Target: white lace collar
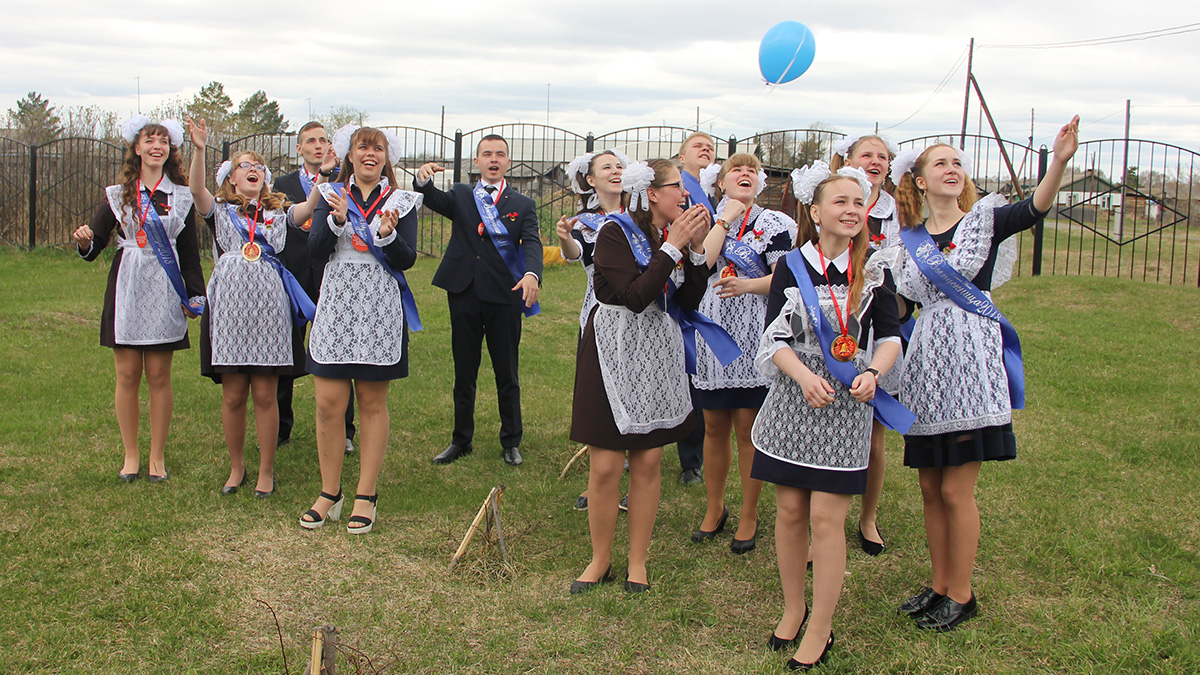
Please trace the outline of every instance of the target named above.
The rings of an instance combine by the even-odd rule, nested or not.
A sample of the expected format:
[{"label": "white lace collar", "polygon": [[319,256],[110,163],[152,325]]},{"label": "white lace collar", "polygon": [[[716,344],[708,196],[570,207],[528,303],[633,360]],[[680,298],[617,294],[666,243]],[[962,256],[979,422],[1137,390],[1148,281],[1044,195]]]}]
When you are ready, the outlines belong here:
[{"label": "white lace collar", "polygon": [[[166,173],[164,171],[161,182],[158,186],[157,191],[162,192],[168,195],[172,194],[176,186]],[[149,192],[156,187],[152,184],[141,183],[142,190],[145,192]]]},{"label": "white lace collar", "polygon": [[[800,249],[801,253],[809,264],[815,269],[824,273],[825,269],[821,264],[821,254],[817,250],[814,244],[810,241],[805,243]],[[848,247],[838,257],[832,260],[826,260],[831,264],[840,272],[844,274],[850,262],[850,248]]]},{"label": "white lace collar", "polygon": [[886,191],[881,189],[877,200],[873,207],[869,212],[869,216],[884,220],[891,218],[895,212],[896,208],[896,203],[894,197]]}]

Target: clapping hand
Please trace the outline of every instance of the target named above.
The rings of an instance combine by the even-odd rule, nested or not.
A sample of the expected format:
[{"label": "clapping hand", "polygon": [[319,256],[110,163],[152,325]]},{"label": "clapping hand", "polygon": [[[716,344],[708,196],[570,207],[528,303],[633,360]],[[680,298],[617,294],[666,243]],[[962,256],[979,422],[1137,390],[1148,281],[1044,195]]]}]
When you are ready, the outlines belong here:
[{"label": "clapping hand", "polygon": [[398,222],[399,214],[397,210],[382,210],[380,213],[381,224],[378,230],[378,237],[385,238],[391,235],[395,228]]}]

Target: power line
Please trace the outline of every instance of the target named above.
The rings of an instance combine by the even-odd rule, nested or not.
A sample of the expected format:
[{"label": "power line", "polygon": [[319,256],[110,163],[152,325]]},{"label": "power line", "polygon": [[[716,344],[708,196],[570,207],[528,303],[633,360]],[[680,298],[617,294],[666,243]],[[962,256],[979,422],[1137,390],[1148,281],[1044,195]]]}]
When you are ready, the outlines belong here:
[{"label": "power line", "polygon": [[1005,49],[1044,49],[1067,48],[1096,46],[1146,40],[1200,31],[1200,22],[1147,31],[1100,38],[1049,43],[1013,44],[1004,45],[986,44],[976,45],[980,48]]},{"label": "power line", "polygon": [[948,83],[964,64],[967,57],[968,50],[964,48],[957,59],[954,64],[933,91],[915,111],[899,122],[890,126],[882,128],[878,131],[884,131],[898,127],[911,119],[921,112]]}]

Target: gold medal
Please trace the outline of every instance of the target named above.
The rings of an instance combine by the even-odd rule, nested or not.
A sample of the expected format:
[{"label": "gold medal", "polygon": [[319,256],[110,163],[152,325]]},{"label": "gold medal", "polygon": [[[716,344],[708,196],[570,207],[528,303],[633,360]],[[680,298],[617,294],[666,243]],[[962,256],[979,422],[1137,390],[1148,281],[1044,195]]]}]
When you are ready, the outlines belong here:
[{"label": "gold medal", "polygon": [[257,261],[261,256],[261,249],[259,245],[253,242],[246,242],[242,248],[242,254],[245,260],[252,262]]},{"label": "gold medal", "polygon": [[723,268],[720,277],[722,279],[730,277],[737,277],[737,272],[732,264],[730,264]]},{"label": "gold medal", "polygon": [[848,335],[844,334],[834,338],[830,348],[831,355],[837,360],[843,362],[848,362],[856,355],[858,348],[856,340]]}]

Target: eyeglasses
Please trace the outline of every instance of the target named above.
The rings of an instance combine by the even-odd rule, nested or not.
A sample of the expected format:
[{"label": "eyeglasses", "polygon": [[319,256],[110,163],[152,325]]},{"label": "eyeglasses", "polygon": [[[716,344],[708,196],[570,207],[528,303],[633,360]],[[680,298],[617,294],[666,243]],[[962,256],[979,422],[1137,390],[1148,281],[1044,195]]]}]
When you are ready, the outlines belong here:
[{"label": "eyeglasses", "polygon": [[667,183],[656,186],[650,186],[653,187],[661,188],[666,187],[671,187],[682,188],[683,181],[676,181],[678,182]]},{"label": "eyeglasses", "polygon": [[266,169],[266,165],[244,161],[237,164],[237,167],[248,171],[251,170],[255,170],[265,175]]}]

